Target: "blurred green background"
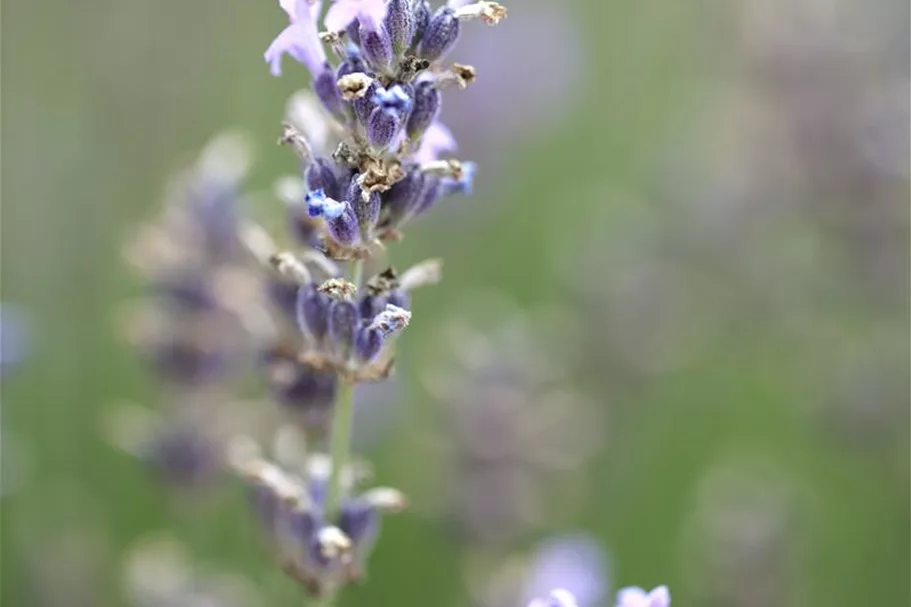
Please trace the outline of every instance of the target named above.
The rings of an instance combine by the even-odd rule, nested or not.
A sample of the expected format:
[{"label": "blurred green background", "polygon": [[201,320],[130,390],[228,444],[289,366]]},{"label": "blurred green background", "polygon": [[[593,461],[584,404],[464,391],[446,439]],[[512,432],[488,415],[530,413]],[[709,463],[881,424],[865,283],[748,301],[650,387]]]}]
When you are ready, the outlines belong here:
[{"label": "blurred green background", "polygon": [[[414,230],[394,252],[400,266],[433,255],[447,260],[444,284],[417,295],[415,323],[400,349],[408,411],[422,407],[418,364],[408,364],[409,353],[434,351],[439,326],[475,288],[500,289],[524,307],[559,304],[579,323],[577,386],[605,411],[604,445],[585,477],[589,498],[567,527],[591,531],[610,553],[612,586],[669,584],[676,605],[896,606],[909,604],[908,225],[908,6],[901,2],[647,2],[582,0],[564,3],[516,0],[501,29],[475,28],[452,56],[470,55],[473,41],[488,40],[474,58],[483,94],[448,97],[464,155],[484,162],[473,198],[454,202]],[[27,311],[32,344],[26,362],[3,378],[2,596],[4,605],[121,605],[121,552],[145,532],[172,529],[194,556],[251,576],[276,606],[304,603],[296,588],[276,573],[238,490],[179,509],[134,462],[101,439],[101,415],[122,399],[154,403],[157,386],[117,333],[118,305],[140,289],[121,261],[120,246],[138,221],[155,214],[166,179],[223,127],[247,130],[259,149],[251,187],[266,190],[277,176],[295,170],[291,155],[273,145],[287,95],[307,83],[299,66],[272,79],[260,56],[285,19],[270,0],[39,2],[6,0],[2,15],[2,299]],[[422,517],[403,515],[386,524],[365,586],[346,592],[344,605],[466,605],[458,557],[440,526]],[[763,552],[738,571],[737,553],[720,563],[705,553],[712,536],[712,488],[718,476],[738,510],[762,514],[765,502],[785,521],[770,544],[752,518],[725,548]],[[382,483],[406,488],[414,482],[400,462],[415,431],[406,413],[371,455]],[[739,587],[741,599],[729,599],[718,586]]]}]

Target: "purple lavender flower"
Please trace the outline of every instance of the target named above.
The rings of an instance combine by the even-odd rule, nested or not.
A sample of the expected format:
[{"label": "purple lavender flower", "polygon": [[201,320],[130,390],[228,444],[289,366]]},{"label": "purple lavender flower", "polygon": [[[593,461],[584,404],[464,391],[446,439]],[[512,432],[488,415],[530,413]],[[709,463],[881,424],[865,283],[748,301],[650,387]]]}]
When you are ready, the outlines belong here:
[{"label": "purple lavender flower", "polygon": [[528,607],[579,607],[574,595],[567,590],[560,588],[550,591],[546,597],[533,599],[528,605]]},{"label": "purple lavender flower", "polygon": [[270,70],[273,75],[280,76],[282,72],[281,61],[284,54],[288,54],[297,61],[305,65],[315,79],[327,66],[325,53],[318,35],[317,21],[322,5],[321,0],[279,0],[280,7],[288,14],[290,23],[276,38],[265,51],[264,58],[270,65]]},{"label": "purple lavender flower", "polygon": [[572,594],[578,607],[598,607],[608,594],[608,569],[607,560],[601,547],[595,540],[584,534],[561,535],[547,540],[538,546],[533,554],[525,575],[526,580],[523,593],[525,597],[535,597],[544,595],[549,588],[562,588]]},{"label": "purple lavender flower", "polygon": [[630,587],[622,589],[618,592],[616,607],[668,607],[671,603],[671,599],[669,591],[666,586],[659,586],[649,592],[637,587]]},{"label": "purple lavender flower", "polygon": [[301,473],[291,473],[284,467],[262,458],[252,444],[238,444],[235,468],[248,483],[265,528],[288,572],[313,594],[318,595],[333,591],[361,577],[366,559],[377,537],[382,514],[400,512],[406,505],[406,498],[395,489],[379,487],[357,494],[354,487],[364,479],[364,470],[352,465],[342,471],[344,491],[336,520],[326,520],[323,508],[332,461],[322,455],[298,455],[304,460],[288,462]]}]

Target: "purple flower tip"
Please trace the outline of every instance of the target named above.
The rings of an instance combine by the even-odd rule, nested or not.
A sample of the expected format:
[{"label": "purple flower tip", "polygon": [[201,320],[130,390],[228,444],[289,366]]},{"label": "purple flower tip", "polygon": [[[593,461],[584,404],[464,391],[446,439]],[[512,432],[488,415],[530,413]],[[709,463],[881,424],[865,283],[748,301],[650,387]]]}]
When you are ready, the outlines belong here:
[{"label": "purple flower tip", "polygon": [[322,217],[326,219],[333,219],[338,217],[345,211],[345,204],[328,197],[322,189],[319,189],[308,193],[305,197],[305,202],[307,203],[308,213],[311,217]]},{"label": "purple flower tip", "polygon": [[393,111],[402,114],[406,113],[410,110],[412,102],[403,88],[399,85],[395,85],[387,89],[378,88],[372,99],[375,104],[389,111]]}]

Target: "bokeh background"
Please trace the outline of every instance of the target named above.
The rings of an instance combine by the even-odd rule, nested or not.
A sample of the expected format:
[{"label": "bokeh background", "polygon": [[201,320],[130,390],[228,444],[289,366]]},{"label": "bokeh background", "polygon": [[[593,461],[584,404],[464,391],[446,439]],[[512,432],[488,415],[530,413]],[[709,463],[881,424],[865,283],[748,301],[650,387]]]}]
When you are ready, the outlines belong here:
[{"label": "bokeh background", "polygon": [[[393,252],[400,267],[432,255],[446,259],[446,281],[415,296],[415,322],[402,342],[397,388],[360,423],[379,427],[364,448],[380,481],[413,494],[415,510],[389,521],[371,563],[369,583],[345,593],[344,605],[478,605],[465,562],[472,543],[455,540],[438,511],[420,504],[446,494],[446,470],[436,458],[415,456],[447,436],[435,421],[434,375],[458,341],[457,319],[491,321],[474,294],[495,292],[525,314],[533,351],[562,361],[566,388],[587,402],[585,440],[594,444],[571,489],[559,484],[541,489],[551,502],[570,506],[509,546],[518,555],[554,534],[585,532],[608,554],[603,574],[609,586],[669,584],[677,606],[844,606],[909,604],[909,335],[908,330],[909,8],[902,0],[761,0],[672,2],[515,0],[499,28],[470,27],[452,58],[476,65],[479,81],[466,91],[449,93],[444,117],[461,140],[461,154],[482,164],[473,198],[453,200],[421,222]],[[249,188],[268,192],[274,179],[295,169],[291,154],[273,145],[287,96],[307,83],[303,68],[294,65],[281,80],[270,77],[260,54],[284,22],[284,15],[268,0],[5,1],[2,16],[2,300],[28,335],[24,360],[2,373],[2,595],[5,606],[127,605],[123,558],[139,538],[164,529],[181,540],[192,558],[247,577],[267,605],[302,605],[304,596],[276,570],[239,489],[230,484],[211,497],[185,500],[162,489],[138,462],[112,447],[102,431],[104,413],[121,400],[154,405],[162,391],[120,334],[119,305],[142,289],[123,263],[120,249],[138,222],[155,214],[167,179],[225,126],[245,130],[258,149]],[[557,334],[536,324],[539,310],[560,318]]]}]

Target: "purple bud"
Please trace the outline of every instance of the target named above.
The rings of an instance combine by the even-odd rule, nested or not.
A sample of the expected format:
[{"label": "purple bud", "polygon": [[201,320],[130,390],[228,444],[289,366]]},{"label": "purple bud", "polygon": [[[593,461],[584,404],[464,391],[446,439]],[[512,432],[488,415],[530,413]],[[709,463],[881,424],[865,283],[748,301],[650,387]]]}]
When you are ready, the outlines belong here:
[{"label": "purple bud", "polygon": [[394,54],[401,57],[410,45],[414,36],[415,26],[415,16],[412,9],[410,0],[390,0],[387,5],[387,11],[384,24],[391,40]]},{"label": "purple bud", "polygon": [[413,168],[406,173],[404,178],[396,183],[384,194],[383,207],[384,216],[383,221],[384,225],[395,226],[403,219],[416,207],[424,188],[425,182],[424,173],[417,168]]},{"label": "purple bud", "polygon": [[329,234],[336,242],[342,245],[349,245],[353,244],[358,240],[359,234],[359,227],[357,218],[349,203],[345,202],[345,209],[340,215],[334,218],[327,220],[327,226]]},{"label": "purple bud", "polygon": [[460,24],[453,9],[446,7],[440,7],[433,16],[424,31],[418,51],[420,57],[433,61],[440,59],[452,50],[458,39],[460,31]]},{"label": "purple bud", "polygon": [[362,500],[348,500],[343,503],[339,515],[339,527],[351,540],[356,547],[372,540],[378,530],[380,519],[377,509],[370,504]]},{"label": "purple bud", "polygon": [[413,109],[407,123],[407,135],[413,141],[418,141],[440,112],[441,102],[441,94],[432,81],[425,80],[417,84],[414,94]]},{"label": "purple bud", "polygon": [[329,296],[324,293],[319,292],[315,284],[309,284],[301,287],[298,292],[296,304],[296,316],[298,325],[301,331],[319,340],[326,334],[328,325],[328,311],[331,300]]},{"label": "purple bud", "polygon": [[407,292],[399,288],[395,288],[389,293],[387,303],[396,306],[405,310],[410,310],[410,298]]},{"label": "purple bud", "polygon": [[381,25],[375,29],[369,30],[362,24],[359,31],[360,35],[360,45],[365,60],[376,70],[380,72],[387,72],[394,62],[394,57],[392,43],[387,30]]},{"label": "purple bud", "polygon": [[276,530],[276,521],[279,515],[280,509],[280,501],[278,497],[271,488],[263,484],[256,482],[250,486],[249,495],[254,509],[259,517],[261,522],[271,536]]},{"label": "purple bud", "polygon": [[356,352],[359,360],[365,363],[369,363],[379,354],[383,347],[384,343],[384,339],[383,332],[379,329],[371,327],[363,327],[358,333],[356,344]]},{"label": "purple bud", "polygon": [[367,135],[368,141],[372,147],[378,150],[383,150],[389,146],[401,126],[401,120],[397,112],[387,110],[381,107],[376,107],[372,112],[367,123]]},{"label": "purple bud", "polygon": [[327,62],[324,69],[317,75],[314,78],[311,85],[312,89],[323,105],[331,114],[337,115],[342,111],[343,103],[336,81],[337,81],[335,74]]},{"label": "purple bud", "polygon": [[363,234],[368,235],[379,219],[381,200],[379,192],[371,192],[367,201],[363,200],[362,189],[358,181],[356,174],[352,179],[349,185],[346,197],[353,209],[358,220],[359,226]]},{"label": "purple bud", "polygon": [[386,308],[387,298],[385,295],[366,295],[360,299],[359,308],[362,318],[369,321]]},{"label": "purple bud", "polygon": [[418,0],[414,5],[413,12],[414,10],[415,27],[414,36],[411,45],[412,48],[416,48],[419,44],[430,21],[432,12],[430,4],[428,0]]},{"label": "purple bud", "polygon": [[340,359],[347,360],[350,356],[354,346],[356,334],[360,323],[360,315],[354,302],[346,300],[336,300],[331,302],[329,309],[328,333],[332,345]]},{"label": "purple bud", "polygon": [[316,158],[307,168],[305,172],[305,181],[307,186],[310,191],[323,190],[326,196],[335,199],[340,199],[342,194],[339,184],[339,180],[335,172],[333,162],[325,158]]},{"label": "purple bud", "polygon": [[375,80],[369,86],[364,96],[360,98],[356,99],[352,102],[359,122],[365,126],[368,124],[370,115],[377,105],[374,99],[376,92],[380,87]]}]

